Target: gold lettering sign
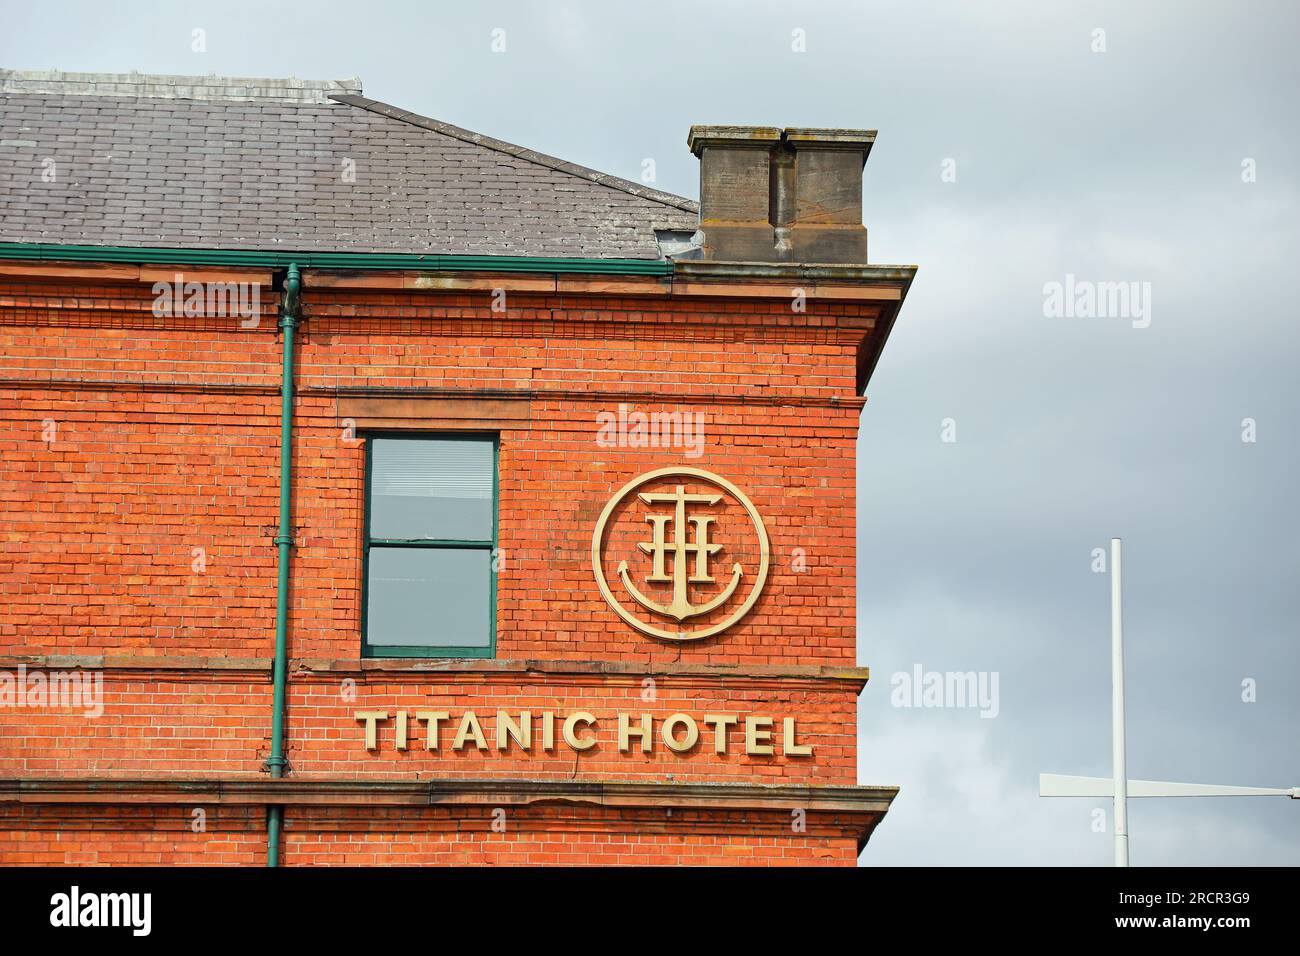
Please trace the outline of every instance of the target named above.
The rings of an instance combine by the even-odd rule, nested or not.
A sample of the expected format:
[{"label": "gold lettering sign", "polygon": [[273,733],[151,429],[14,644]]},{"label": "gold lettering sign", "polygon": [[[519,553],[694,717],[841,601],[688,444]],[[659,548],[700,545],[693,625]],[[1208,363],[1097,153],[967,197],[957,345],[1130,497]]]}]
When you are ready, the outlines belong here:
[{"label": "gold lettering sign", "polygon": [[[585,751],[602,743],[614,745],[618,753],[653,753],[660,745],[672,754],[687,755],[703,744],[719,755],[731,754],[742,741],[741,753],[751,756],[811,757],[814,745],[800,741],[796,718],[753,715],[743,717],[735,715],[673,713],[659,720],[649,713],[616,712],[613,716],[614,732],[611,736],[594,713],[579,710],[565,715],[543,712],[497,710],[494,716],[481,719],[475,711],[467,710],[455,717],[448,711],[416,710],[412,713],[399,710],[356,710],[355,721],[364,725],[363,744],[367,751],[377,752],[390,747],[400,752],[421,747],[417,736],[423,735],[423,750],[446,753],[440,743],[451,737],[451,749],[529,753],[535,748],[548,752],[555,749],[557,723],[563,744],[573,751]],[[490,719],[493,733],[483,728]],[[711,741],[702,734],[701,726],[706,728]]]},{"label": "gold lettering sign", "polygon": [[[645,634],[666,640],[695,640],[718,634],[735,624],[754,606],[766,581],[770,560],[769,540],[760,515],[748,497],[731,482],[707,471],[685,467],[669,467],[642,474],[621,488],[607,504],[596,525],[592,545],[593,567],[601,595],[624,621]],[[714,528],[722,518],[718,509],[728,497],[742,508],[757,540],[757,567],[745,567],[740,560],[733,561],[720,582],[715,578],[713,563],[725,548],[715,540]],[[649,526],[649,541],[639,541],[624,554],[607,555],[607,527],[616,509],[642,486],[678,478],[667,489],[636,494],[636,500],[646,507],[643,518]],[[616,574],[625,600],[618,598],[607,579],[604,563],[619,558]],[[728,607],[730,611],[693,629],[685,623]],[[638,608],[652,616],[650,621],[640,619],[631,608]],[[677,622],[677,630],[671,630],[666,622],[652,623],[664,618]],[[656,595],[644,592],[647,585],[664,593]],[[629,559],[639,562],[634,573]],[[688,486],[705,490],[687,491]]]}]

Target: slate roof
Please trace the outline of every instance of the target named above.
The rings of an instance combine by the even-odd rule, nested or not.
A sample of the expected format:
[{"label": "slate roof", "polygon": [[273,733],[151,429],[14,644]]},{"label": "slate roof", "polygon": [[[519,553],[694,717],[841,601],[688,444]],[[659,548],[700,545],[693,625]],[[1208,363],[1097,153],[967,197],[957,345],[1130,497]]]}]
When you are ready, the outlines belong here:
[{"label": "slate roof", "polygon": [[697,203],[366,99],[358,82],[0,72],[0,242],[222,249],[661,259],[656,230],[694,232],[698,218]]}]

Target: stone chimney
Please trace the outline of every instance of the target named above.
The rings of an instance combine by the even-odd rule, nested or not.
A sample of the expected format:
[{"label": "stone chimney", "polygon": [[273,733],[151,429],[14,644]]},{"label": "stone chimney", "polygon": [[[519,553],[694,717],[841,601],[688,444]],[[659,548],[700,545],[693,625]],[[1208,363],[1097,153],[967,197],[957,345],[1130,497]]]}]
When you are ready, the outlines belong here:
[{"label": "stone chimney", "polygon": [[700,229],[703,234],[703,259],[713,261],[867,264],[867,232],[862,221],[862,171],[876,135],[875,130],[857,130],[718,126],[694,126],[690,131],[687,145],[700,160]]}]

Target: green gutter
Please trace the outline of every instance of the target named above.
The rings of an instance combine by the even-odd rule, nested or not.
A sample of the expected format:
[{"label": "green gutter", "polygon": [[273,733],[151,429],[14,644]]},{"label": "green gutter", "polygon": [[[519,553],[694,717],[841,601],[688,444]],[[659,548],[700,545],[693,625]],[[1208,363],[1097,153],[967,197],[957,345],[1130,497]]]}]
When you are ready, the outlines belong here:
[{"label": "green gutter", "polygon": [[[282,777],[288,764],[284,751],[284,727],[287,662],[287,629],[291,547],[294,539],[291,520],[292,436],[294,389],[293,366],[296,317],[299,305],[300,271],[297,263],[289,263],[285,284],[279,324],[283,334],[280,486],[279,525],[275,540],[278,550],[278,569],[274,663],[273,668],[273,707],[270,757],[265,761],[273,779]],[[271,867],[279,866],[280,840],[284,810],[282,805],[268,806],[268,841],[267,864]]]},{"label": "green gutter", "polygon": [[194,249],[66,245],[0,242],[0,259],[9,259],[173,265],[218,266],[283,269],[296,265],[300,268],[415,271],[438,272],[449,271],[611,274],[667,276],[672,274],[673,262],[664,259],[566,258],[511,256],[485,256],[312,252],[274,252],[243,250]]}]

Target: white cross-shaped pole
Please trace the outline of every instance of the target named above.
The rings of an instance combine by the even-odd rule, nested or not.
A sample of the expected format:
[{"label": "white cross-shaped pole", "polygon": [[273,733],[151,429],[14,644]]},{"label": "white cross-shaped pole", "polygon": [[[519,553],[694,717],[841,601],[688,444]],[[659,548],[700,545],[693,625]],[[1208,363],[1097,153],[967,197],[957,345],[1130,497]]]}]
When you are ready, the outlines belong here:
[{"label": "white cross-shaped pole", "polygon": [[1115,537],[1111,540],[1112,648],[1112,740],[1113,778],[1094,777],[1040,773],[1040,797],[1114,797],[1115,866],[1129,867],[1127,797],[1248,796],[1287,796],[1300,800],[1300,787],[1288,789],[1209,785],[1128,779],[1126,767],[1122,617],[1121,540]]}]

